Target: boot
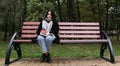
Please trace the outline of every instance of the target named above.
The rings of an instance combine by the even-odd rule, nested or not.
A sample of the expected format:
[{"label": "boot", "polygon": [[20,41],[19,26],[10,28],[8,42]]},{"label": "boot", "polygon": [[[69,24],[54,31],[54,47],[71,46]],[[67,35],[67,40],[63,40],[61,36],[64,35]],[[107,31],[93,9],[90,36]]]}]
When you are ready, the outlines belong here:
[{"label": "boot", "polygon": [[40,58],[40,62],[44,62],[46,57],[44,53],[43,53],[41,57]]},{"label": "boot", "polygon": [[52,62],[49,52],[47,56],[47,61],[48,63],[52,63]]}]

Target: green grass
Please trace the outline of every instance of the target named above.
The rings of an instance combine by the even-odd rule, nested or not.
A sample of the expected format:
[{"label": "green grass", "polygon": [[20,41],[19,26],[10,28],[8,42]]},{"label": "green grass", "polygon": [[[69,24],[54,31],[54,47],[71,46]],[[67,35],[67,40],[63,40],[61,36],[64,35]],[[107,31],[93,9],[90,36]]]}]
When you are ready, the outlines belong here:
[{"label": "green grass", "polygon": [[[101,44],[70,44],[72,45],[68,44],[65,44],[61,45],[53,44],[51,48],[50,54],[51,52],[52,57],[57,58],[79,58],[84,57],[91,58],[95,57],[93,58],[99,58],[100,52],[100,50]],[[40,57],[42,53],[41,49],[38,44],[23,44],[21,45],[22,53],[22,57],[25,58],[36,58]],[[0,41],[0,58],[5,58],[6,50],[7,52],[7,47],[9,42],[6,42]],[[114,52],[115,54],[115,56],[120,56],[120,40],[118,43],[116,40],[112,40]],[[11,57],[16,57],[17,55],[15,51],[13,49],[12,52]],[[109,55],[108,50],[106,50],[105,55]]]}]

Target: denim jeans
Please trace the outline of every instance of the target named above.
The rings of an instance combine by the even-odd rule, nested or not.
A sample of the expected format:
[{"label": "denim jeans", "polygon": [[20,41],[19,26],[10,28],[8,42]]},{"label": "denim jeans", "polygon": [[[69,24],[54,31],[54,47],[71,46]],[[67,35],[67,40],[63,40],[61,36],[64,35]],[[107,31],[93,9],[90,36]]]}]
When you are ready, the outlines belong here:
[{"label": "denim jeans", "polygon": [[50,50],[51,45],[54,39],[56,38],[55,35],[46,36],[46,37],[39,35],[37,38],[39,46],[42,48],[43,53],[49,52]]}]

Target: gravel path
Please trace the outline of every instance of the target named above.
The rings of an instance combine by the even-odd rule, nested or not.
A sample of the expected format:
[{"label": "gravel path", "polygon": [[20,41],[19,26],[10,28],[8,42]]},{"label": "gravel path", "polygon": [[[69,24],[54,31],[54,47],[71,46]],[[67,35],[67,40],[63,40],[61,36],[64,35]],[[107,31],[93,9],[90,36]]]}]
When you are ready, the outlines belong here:
[{"label": "gravel path", "polygon": [[[18,61],[10,64],[9,66],[120,66],[120,56],[118,56],[116,57],[115,58],[116,63],[112,64],[110,62],[103,60],[105,59],[100,59],[96,58],[98,59],[94,58],[89,59],[87,58],[78,59],[64,58],[56,58],[52,59],[53,61],[53,63],[49,64],[44,62],[44,63],[39,62],[39,58],[32,58],[34,59],[26,58],[21,59]],[[1,59],[0,60],[0,66],[4,66],[4,58],[3,58]]]}]

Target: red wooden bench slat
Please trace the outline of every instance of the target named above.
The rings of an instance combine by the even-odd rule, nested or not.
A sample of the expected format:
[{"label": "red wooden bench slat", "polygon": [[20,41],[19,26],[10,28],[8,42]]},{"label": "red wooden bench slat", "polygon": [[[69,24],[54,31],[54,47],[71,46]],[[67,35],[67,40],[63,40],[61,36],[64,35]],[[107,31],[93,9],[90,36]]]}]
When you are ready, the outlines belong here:
[{"label": "red wooden bench slat", "polygon": [[33,38],[37,36],[36,34],[23,34],[22,33],[21,38]]},{"label": "red wooden bench slat", "polygon": [[41,23],[39,22],[24,22],[23,25],[39,25]]},{"label": "red wooden bench slat", "polygon": [[74,34],[100,34],[100,31],[62,31],[62,30],[58,32],[61,34],[71,34],[69,33]]},{"label": "red wooden bench slat", "polygon": [[106,40],[98,39],[96,40],[60,40],[60,43],[104,43],[109,41],[105,39]]},{"label": "red wooden bench slat", "polygon": [[33,41],[31,39],[27,40],[21,39],[16,39],[18,40],[13,40],[13,42],[18,43],[29,43]]},{"label": "red wooden bench slat", "polygon": [[85,26],[84,25],[90,26],[88,25],[92,25],[95,26],[93,25],[98,26],[99,24],[100,23],[90,22],[92,23],[84,22],[85,23],[79,22],[59,22],[60,27],[62,25],[76,25],[83,26],[81,25]]},{"label": "red wooden bench slat", "polygon": [[94,30],[99,30],[99,27],[69,27],[65,26],[61,27],[60,25],[60,31],[62,29],[66,30],[70,29],[71,31],[71,29],[80,30],[85,30],[89,29]]},{"label": "red wooden bench slat", "polygon": [[29,33],[27,34],[32,33],[36,33],[36,30],[22,30],[22,33]]},{"label": "red wooden bench slat", "polygon": [[101,35],[60,35],[60,38],[96,38],[96,39],[101,37],[99,36]]},{"label": "red wooden bench slat", "polygon": [[22,30],[23,29],[38,29],[38,26],[23,26]]}]

